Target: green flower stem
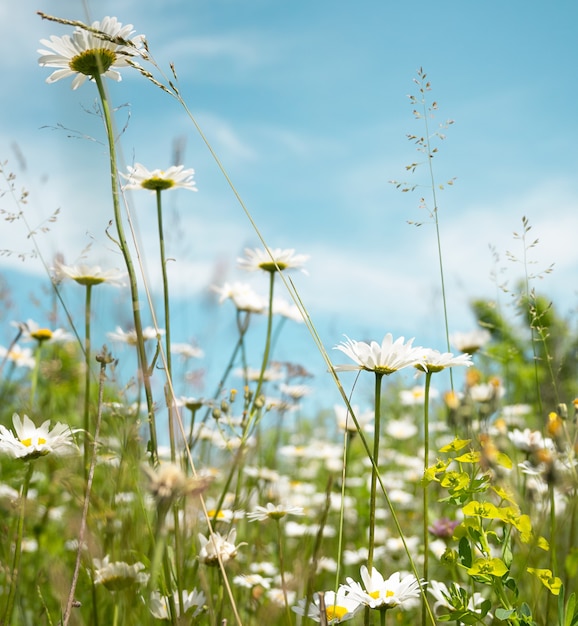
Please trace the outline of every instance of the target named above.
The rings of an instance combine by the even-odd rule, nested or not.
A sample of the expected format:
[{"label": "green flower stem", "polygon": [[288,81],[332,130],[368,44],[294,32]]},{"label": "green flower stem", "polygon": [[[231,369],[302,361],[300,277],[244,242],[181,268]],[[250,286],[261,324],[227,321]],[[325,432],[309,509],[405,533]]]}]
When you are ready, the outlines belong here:
[{"label": "green flower stem", "polygon": [[292,622],[292,617],[287,594],[287,587],[285,573],[285,567],[282,540],[283,536],[280,519],[274,519],[277,527],[277,542],[281,583],[286,613],[287,625],[291,626]]},{"label": "green flower stem", "polygon": [[379,463],[379,444],[381,424],[381,390],[383,374],[376,371],[375,374],[375,424],[374,433],[373,460],[370,491],[369,533],[369,540],[368,559],[367,568],[371,576],[373,565],[375,534],[376,500],[377,482],[377,478]]},{"label": "green flower stem", "polygon": [[273,296],[274,290],[275,272],[271,270],[270,275],[269,293],[268,308],[268,318],[267,323],[266,340],[260,373],[250,413],[250,420],[255,412],[263,384],[265,372],[268,365],[271,346],[273,311]]},{"label": "green flower stem", "polygon": [[85,378],[85,387],[84,410],[83,420],[84,436],[84,468],[85,480],[88,476],[89,456],[89,442],[90,430],[89,415],[90,397],[91,375],[90,361],[91,345],[91,310],[92,288],[92,284],[87,284],[85,298]]},{"label": "green flower stem", "polygon": [[43,342],[37,340],[37,346],[35,352],[35,363],[34,368],[32,372],[30,394],[30,399],[29,401],[31,410],[33,408],[36,392],[38,381],[41,358],[42,350],[43,346]]},{"label": "green flower stem", "polygon": [[169,290],[166,264],[165,245],[163,228],[162,205],[161,197],[162,193],[161,189],[156,189],[157,213],[158,227],[162,274],[163,284],[164,312],[165,316],[165,339],[166,353],[165,355],[167,367],[167,375],[172,378],[172,363],[170,347],[171,343],[170,317],[169,298]]},{"label": "green flower stem", "polygon": [[[427,581],[429,574],[429,518],[428,485],[424,480],[423,491],[423,547],[424,551],[423,572],[424,581]],[[426,375],[424,393],[424,476],[429,464],[429,400],[432,371],[427,371]],[[425,596],[422,596],[422,625],[425,626],[427,619],[427,613],[425,605]]]},{"label": "green flower stem", "polygon": [[[78,580],[85,541],[85,535],[86,531],[90,498],[97,460],[97,450],[102,420],[102,415],[104,392],[104,388],[106,380],[106,367],[112,360],[109,354],[105,350],[95,357],[100,364],[98,399],[98,407],[96,419],[94,436],[92,440],[92,456],[86,479],[86,483],[82,515],[80,525],[78,540],[78,548],[73,576],[66,607],[62,622],[62,626],[67,626],[72,611],[76,587]],[[88,447],[88,440],[87,433],[85,430],[85,460]],[[96,611],[96,603],[93,601],[93,611]],[[93,582],[93,594],[94,592],[94,580]]]},{"label": "green flower stem", "polygon": [[26,510],[26,502],[33,470],[33,464],[29,461],[27,464],[26,472],[20,496],[20,513],[18,521],[16,541],[15,545],[13,562],[10,579],[10,588],[7,603],[1,624],[4,626],[10,626],[12,617],[16,592],[20,570],[24,522]]},{"label": "green flower stem", "polygon": [[130,285],[134,324],[137,337],[137,350],[138,360],[146,396],[150,436],[151,459],[154,464],[158,459],[158,449],[152,391],[150,381],[150,375],[147,365],[146,353],[143,335],[138,290],[137,278],[123,226],[119,196],[118,172],[116,155],[114,131],[109,103],[105,88],[100,73],[95,73],[93,77],[96,82],[102,106],[103,115],[108,141],[112,194],[115,223],[119,240],[119,244],[126,266]]}]

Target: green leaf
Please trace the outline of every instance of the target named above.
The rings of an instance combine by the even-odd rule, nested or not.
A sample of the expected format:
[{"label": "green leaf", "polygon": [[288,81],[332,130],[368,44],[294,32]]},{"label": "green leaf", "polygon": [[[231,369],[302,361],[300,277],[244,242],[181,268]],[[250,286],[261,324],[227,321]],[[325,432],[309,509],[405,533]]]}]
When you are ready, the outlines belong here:
[{"label": "green leaf", "polygon": [[458,548],[461,561],[463,566],[470,568],[472,564],[472,553],[470,544],[466,537],[462,537],[459,542]]},{"label": "green leaf", "polygon": [[513,608],[508,610],[501,608],[499,608],[495,610],[495,617],[501,620],[506,620],[515,612]]}]

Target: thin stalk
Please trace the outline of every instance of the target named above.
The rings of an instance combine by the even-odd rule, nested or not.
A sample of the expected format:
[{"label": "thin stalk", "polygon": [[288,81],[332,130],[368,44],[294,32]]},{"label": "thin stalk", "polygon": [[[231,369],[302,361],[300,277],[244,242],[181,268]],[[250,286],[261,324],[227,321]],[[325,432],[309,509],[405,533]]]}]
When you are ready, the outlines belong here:
[{"label": "thin stalk", "polygon": [[10,579],[10,588],[7,603],[2,621],[2,626],[10,626],[14,607],[14,604],[20,570],[24,524],[27,496],[33,471],[33,464],[29,461],[27,465],[26,472],[20,496],[20,513],[18,521],[16,540],[14,551],[14,555]]},{"label": "thin stalk", "polygon": [[280,519],[275,519],[277,530],[277,543],[279,560],[279,564],[281,580],[282,589],[284,600],[287,621],[287,625],[291,626],[292,620],[291,611],[289,605],[287,593],[287,587],[285,573],[285,566],[282,539],[283,535],[282,532]]},{"label": "thin stalk", "polygon": [[[80,570],[81,557],[84,547],[84,540],[87,526],[87,522],[91,491],[94,477],[97,459],[97,449],[102,419],[102,415],[104,391],[104,387],[106,379],[106,367],[112,360],[110,356],[105,351],[96,357],[100,365],[99,385],[98,396],[98,408],[97,412],[94,436],[92,439],[92,456],[87,476],[83,508],[78,539],[78,547],[74,571],[71,586],[63,619],[62,626],[67,626],[71,613],[73,605],[75,592]],[[85,454],[88,447],[86,433],[85,431]],[[97,606],[94,602],[93,609]]]},{"label": "thin stalk", "polygon": [[163,191],[157,188],[156,192],[157,214],[160,251],[163,288],[164,309],[165,321],[165,338],[167,370],[167,375],[172,377],[172,363],[170,345],[171,347],[171,333],[170,318],[169,295],[169,289],[166,265],[165,245],[163,228],[162,205],[161,196]]},{"label": "thin stalk", "polygon": [[381,413],[381,390],[383,374],[375,371],[375,421],[372,470],[370,492],[369,532],[369,537],[368,560],[367,567],[370,575],[371,575],[373,564],[375,533],[376,500],[377,482],[377,476],[379,469],[379,448]]},{"label": "thin stalk", "polygon": [[[429,571],[429,514],[428,489],[427,483],[424,482],[423,489],[423,547],[424,551],[423,572],[424,581],[428,581]],[[432,371],[427,371],[426,374],[424,396],[424,476],[429,464],[429,400]],[[422,626],[425,626],[427,619],[427,615],[425,603],[425,596],[422,596]]]},{"label": "thin stalk", "polygon": [[90,397],[91,375],[90,361],[91,345],[91,310],[92,288],[92,284],[87,284],[85,298],[85,340],[84,344],[85,348],[84,352],[85,360],[85,390],[83,423],[84,431],[84,474],[86,479],[88,475],[89,457],[89,442],[90,430],[89,415]]},{"label": "thin stalk", "polygon": [[130,286],[134,324],[137,337],[137,350],[138,360],[146,397],[150,435],[151,459],[154,464],[158,461],[158,449],[152,392],[142,329],[142,324],[136,274],[123,226],[119,193],[118,173],[113,125],[111,112],[105,87],[100,73],[95,73],[93,77],[96,83],[101,102],[108,143],[112,193],[114,216],[120,248],[126,265]]},{"label": "thin stalk", "polygon": [[270,276],[268,310],[268,315],[266,336],[266,340],[260,373],[250,413],[250,420],[253,415],[260,395],[264,380],[265,372],[269,362],[269,358],[271,347],[272,326],[273,314],[273,297],[274,289],[275,271],[269,272]]}]

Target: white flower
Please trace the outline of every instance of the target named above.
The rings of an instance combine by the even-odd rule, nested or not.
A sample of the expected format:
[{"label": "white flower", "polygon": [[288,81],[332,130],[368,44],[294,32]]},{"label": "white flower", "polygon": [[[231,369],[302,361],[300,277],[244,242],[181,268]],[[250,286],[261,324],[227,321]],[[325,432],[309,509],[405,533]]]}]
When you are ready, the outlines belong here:
[{"label": "white flower", "polygon": [[[481,606],[484,601],[484,597],[478,592],[474,592],[472,596],[468,598],[468,594],[454,582],[449,589],[445,583],[434,580],[428,581],[428,590],[435,599],[433,610],[436,614],[441,609],[456,610],[460,611],[465,609],[472,612],[478,612]],[[467,599],[467,603],[464,607],[464,599]],[[490,619],[492,614],[487,614]]]},{"label": "white flower", "polygon": [[52,84],[61,79],[73,76],[72,89],[77,89],[88,77],[92,79],[97,75],[103,75],[117,81],[122,80],[117,68],[128,66],[131,58],[139,55],[145,37],[141,35],[129,39],[134,32],[132,24],[124,26],[114,17],[107,17],[100,21],[93,22],[89,30],[79,27],[73,32],[72,36],[66,35],[62,37],[51,36],[49,40],[43,38],[40,42],[49,49],[41,49],[37,51],[41,56],[38,61],[41,66],[57,68],[45,81]]},{"label": "white flower", "polygon": [[[328,591],[323,594],[326,618],[326,623],[329,625],[341,623],[353,618],[358,611],[364,607],[359,600],[352,595],[348,595],[341,587],[336,594],[334,591]],[[317,622],[321,622],[320,594],[316,593],[313,597],[313,602],[308,605],[307,616]],[[300,600],[297,606],[292,607],[292,610],[299,615],[304,616],[307,598]]]},{"label": "white flower", "polygon": [[[177,618],[182,617],[189,614],[191,618],[197,617],[204,609],[204,605],[206,601],[205,594],[194,589],[192,592],[182,591],[182,595],[180,598],[178,590],[173,593],[173,600],[177,614]],[[149,603],[149,610],[154,617],[161,620],[171,620],[169,609],[169,597],[161,595],[159,592],[153,591],[151,595]],[[188,613],[193,609],[192,613]]]},{"label": "white flower", "polygon": [[471,354],[463,354],[456,356],[448,352],[444,353],[431,349],[423,349],[423,362],[415,365],[419,371],[434,373],[439,372],[449,367],[460,366],[464,366],[468,367],[472,365]]},{"label": "white flower", "polygon": [[310,386],[302,384],[298,385],[289,385],[282,382],[279,387],[280,392],[285,395],[295,400],[299,400],[305,396],[309,395],[314,391]]},{"label": "white flower", "polygon": [[491,340],[491,333],[486,329],[481,328],[468,332],[455,332],[450,337],[450,341],[452,344],[458,351],[473,354]]},{"label": "white flower", "polygon": [[207,565],[218,565],[219,555],[223,564],[236,557],[239,547],[244,544],[235,545],[236,535],[236,529],[232,527],[227,536],[223,536],[219,533],[215,532],[206,537],[199,533],[198,537],[201,545],[198,557],[201,562]]},{"label": "white flower", "polygon": [[404,336],[394,341],[391,333],[386,333],[381,345],[374,341],[369,344],[365,342],[360,342],[350,339],[346,336],[347,340],[334,348],[341,351],[355,361],[356,365],[335,365],[335,371],[348,371],[361,369],[383,375],[388,375],[400,369],[410,366],[416,366],[423,363],[424,348],[412,347],[413,338],[404,343]]},{"label": "white flower", "polygon": [[267,590],[271,588],[271,580],[262,576],[259,574],[252,574],[248,575],[238,575],[233,579],[233,583],[241,587],[247,588],[251,589],[258,586],[262,587]]},{"label": "white flower", "polygon": [[52,453],[58,455],[63,455],[77,452],[77,447],[73,440],[73,432],[69,426],[61,423],[56,423],[50,431],[50,420],[46,420],[40,427],[36,427],[30,418],[24,414],[22,420],[16,412],[13,416],[13,423],[16,436],[4,426],[0,424],[0,452],[8,454],[14,458],[29,460]]},{"label": "white flower", "polygon": [[303,264],[309,259],[309,255],[295,254],[295,249],[285,249],[275,248],[268,251],[263,249],[245,249],[245,258],[237,258],[239,268],[249,271],[256,271],[261,270],[269,272],[273,272],[294,269],[302,269]]},{"label": "white flower", "polygon": [[342,586],[350,595],[371,608],[378,609],[386,609],[401,605],[420,596],[420,581],[412,574],[407,574],[403,576],[397,571],[386,580],[374,567],[370,575],[366,566],[362,566],[360,572],[363,583],[363,587],[351,578],[347,578],[347,585]]},{"label": "white flower", "polygon": [[199,358],[204,357],[204,351],[197,346],[191,344],[183,343],[171,343],[171,353],[179,355],[184,359]]},{"label": "white flower", "polygon": [[261,506],[256,506],[254,511],[247,514],[247,519],[250,521],[262,521],[268,519],[268,518],[278,520],[289,514],[294,515],[303,515],[303,508],[299,506],[288,506],[281,504],[275,505],[269,502],[265,507]]},{"label": "white flower", "polygon": [[278,315],[299,323],[304,323],[304,316],[296,305],[283,298],[277,297],[273,299],[273,304],[272,309],[273,315]]},{"label": "white flower", "polygon": [[104,559],[93,559],[93,566],[94,570],[93,574],[94,584],[101,584],[111,591],[118,591],[136,585],[145,585],[148,581],[149,575],[143,572],[145,568],[144,564],[140,562],[130,564],[121,561],[115,562],[111,562],[107,554]]},{"label": "white flower", "polygon": [[249,284],[238,282],[231,284],[227,282],[221,287],[213,286],[212,289],[216,292],[220,294],[219,303],[223,303],[225,300],[230,299],[238,310],[243,311],[257,313],[263,313],[267,307],[267,302],[265,298],[255,292]]},{"label": "white flower", "polygon": [[539,451],[545,449],[554,450],[555,448],[553,441],[549,438],[545,438],[540,431],[533,431],[527,427],[522,431],[516,428],[512,432],[508,432],[508,437],[514,446],[518,449],[527,452]]},{"label": "white flower", "polygon": [[126,272],[116,269],[102,270],[100,266],[89,266],[81,263],[73,266],[67,266],[57,260],[54,270],[56,280],[60,281],[65,278],[69,278],[82,285],[87,286],[92,286],[104,283],[119,286],[124,285],[123,280],[126,276]]},{"label": "white flower", "polygon": [[40,343],[63,343],[73,340],[73,336],[69,333],[60,328],[53,330],[41,326],[37,323],[30,319],[25,322],[13,322],[12,325],[16,326],[21,332],[23,341],[37,340]]},{"label": "white flower", "polygon": [[396,420],[397,419],[388,420],[385,433],[396,440],[405,440],[415,436],[418,432],[418,428],[409,418]]},{"label": "white flower", "polygon": [[[425,398],[425,386],[415,386],[408,390],[400,390],[399,395],[401,404],[405,406],[423,406]],[[429,395],[430,400],[439,396],[438,390],[430,386]]]},{"label": "white flower", "polygon": [[[338,426],[342,430],[346,430],[350,432],[357,432],[357,428],[350,412],[347,407],[339,404],[333,405]],[[362,430],[368,430],[374,418],[374,411],[370,409],[360,413],[359,407],[355,405],[351,407],[359,425]]]},{"label": "white flower", "polygon": [[14,344],[8,349],[0,345],[0,359],[5,359],[18,367],[26,367],[33,370],[35,366],[35,359],[30,348],[21,348],[18,344]]},{"label": "white flower", "polygon": [[119,173],[127,182],[122,189],[145,189],[153,192],[166,190],[173,188],[181,188],[193,191],[197,191],[196,185],[193,179],[194,173],[194,169],[184,169],[183,165],[169,167],[167,170],[154,169],[153,171],[149,170],[139,163],[135,163],[134,167],[130,166],[127,167],[129,174]]},{"label": "white flower", "polygon": [[[107,333],[109,338],[116,341],[128,344],[133,346],[137,344],[137,335],[136,330],[133,329],[127,332],[123,331],[121,327],[117,325],[116,331]],[[157,331],[152,327],[145,327],[142,331],[144,341],[155,339],[157,339]],[[158,330],[159,335],[164,335],[165,331],[162,329]]]}]

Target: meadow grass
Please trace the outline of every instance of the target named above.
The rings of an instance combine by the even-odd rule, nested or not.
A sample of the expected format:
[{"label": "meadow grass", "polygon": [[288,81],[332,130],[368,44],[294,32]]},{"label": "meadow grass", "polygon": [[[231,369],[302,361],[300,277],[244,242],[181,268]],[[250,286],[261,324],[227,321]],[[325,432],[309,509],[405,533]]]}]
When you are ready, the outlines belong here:
[{"label": "meadow grass", "polygon": [[[181,95],[174,66],[166,75],[156,64],[145,40],[111,18],[89,25],[41,15],[70,29],[73,38],[44,40],[40,63],[55,70],[49,80],[72,78],[74,86],[96,90],[108,143],[111,190],[111,239],[119,249],[125,265],[121,273],[86,264],[45,263],[65,329],[46,319],[16,323],[11,343],[1,353],[0,500],[3,540],[0,546],[0,624],[6,624],[239,624],[434,624],[576,625],[577,527],[576,334],[534,287],[528,259],[530,223],[522,220],[522,280],[506,310],[492,302],[472,303],[480,326],[468,333],[454,333],[447,313],[439,213],[432,159],[437,152],[428,123],[438,104],[427,101],[431,85],[420,68],[411,104],[422,107],[415,117],[425,124],[424,135],[409,134],[426,160],[444,301],[446,346],[441,352],[387,334],[369,342],[347,339],[328,352],[290,276],[306,266],[307,256],[269,246]],[[104,78],[116,78],[119,71],[136,71],[179,103],[203,138],[263,245],[238,261],[241,268],[261,275],[264,297],[245,284],[216,285],[222,303],[230,300],[238,332],[216,391],[203,398],[184,395],[188,387],[174,371],[177,354],[191,362],[201,355],[199,347],[171,342],[171,299],[163,223],[163,197],[174,188],[195,189],[192,171],[177,167],[149,170],[139,164],[119,172],[114,113]],[[305,323],[343,402],[311,416],[301,410],[301,401],[315,386],[302,363],[277,362],[272,355],[286,323]],[[156,194],[163,305],[156,307],[126,199],[128,189],[152,190]],[[129,284],[133,329],[113,331],[114,320],[98,320],[110,329],[111,345],[95,348],[91,341],[93,291],[124,280]],[[3,163],[5,220],[26,220],[26,195],[16,193],[15,177]],[[76,326],[60,294],[64,280],[84,290],[85,316]],[[358,407],[356,389],[347,390],[341,380],[347,370],[374,384],[370,404]],[[135,352],[136,369],[128,382],[117,377],[121,342]],[[438,374],[456,368],[464,372],[460,386]],[[288,291],[293,303],[279,307],[278,291]],[[415,387],[397,372],[416,372]],[[253,322],[260,316],[267,318],[264,335]],[[31,239],[51,235],[28,228]],[[232,373],[239,369],[242,383],[236,386]],[[404,191],[418,187],[399,183]]]}]

